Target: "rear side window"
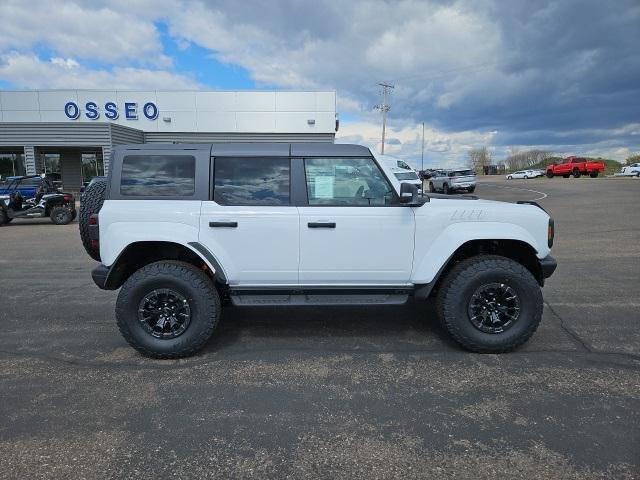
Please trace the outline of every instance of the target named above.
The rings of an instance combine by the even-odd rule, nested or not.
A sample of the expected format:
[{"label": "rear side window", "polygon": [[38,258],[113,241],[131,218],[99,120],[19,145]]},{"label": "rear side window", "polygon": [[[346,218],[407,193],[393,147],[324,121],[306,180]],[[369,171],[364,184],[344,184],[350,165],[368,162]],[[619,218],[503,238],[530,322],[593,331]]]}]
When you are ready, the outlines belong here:
[{"label": "rear side window", "polygon": [[173,155],[169,156],[159,155],[130,155],[124,157],[122,166],[120,190],[121,195],[126,196],[170,197],[193,196],[195,191],[195,157],[186,155]]},{"label": "rear side window", "polygon": [[290,158],[225,158],[217,157],[214,161],[214,188],[213,197],[215,202],[221,205],[244,206],[286,206],[290,204]]}]

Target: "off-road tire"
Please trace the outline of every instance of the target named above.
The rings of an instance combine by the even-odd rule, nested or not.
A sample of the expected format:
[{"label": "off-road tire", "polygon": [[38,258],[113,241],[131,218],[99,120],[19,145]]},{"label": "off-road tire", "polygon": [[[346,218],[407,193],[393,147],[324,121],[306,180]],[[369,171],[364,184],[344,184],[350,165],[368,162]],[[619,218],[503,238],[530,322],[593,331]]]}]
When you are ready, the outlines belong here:
[{"label": "off-road tire", "polygon": [[50,218],[52,222],[56,225],[66,225],[70,223],[73,219],[72,211],[68,207],[62,206],[56,206],[51,209],[50,214]]},{"label": "off-road tire", "polygon": [[436,190],[433,183],[431,182],[429,182],[429,192],[434,193]]},{"label": "off-road tire", "polygon": [[590,177],[593,178],[597,178],[599,174],[599,171],[594,171],[590,173]]},{"label": "off-road tire", "polygon": [[[439,320],[455,341],[468,350],[480,353],[503,353],[513,350],[527,341],[536,330],[542,318],[543,304],[541,289],[532,274],[523,265],[505,257],[494,255],[480,255],[462,261],[453,267],[447,274],[438,290],[436,305]],[[520,315],[511,327],[500,333],[486,333],[475,327],[469,317],[468,308],[472,295],[481,286],[493,282],[504,283],[514,289],[520,301]]]},{"label": "off-road tire", "polygon": [[88,186],[81,198],[79,218],[79,230],[82,243],[88,255],[96,261],[100,261],[100,253],[98,248],[92,246],[89,236],[89,221],[91,214],[98,214],[103,205],[105,197],[107,182],[106,180],[98,180]]},{"label": "off-road tire", "polygon": [[[193,355],[205,345],[212,335],[219,321],[221,309],[220,297],[211,279],[201,270],[190,264],[177,261],[161,261],[146,265],[137,271],[124,283],[117,297],[115,312],[118,326],[124,338],[129,344],[143,355],[154,358],[165,359],[179,358]],[[188,301],[191,312],[190,323],[184,332],[176,337],[168,339],[157,338],[148,333],[138,319],[138,309],[140,302],[145,295],[158,288],[171,288],[183,295]]]},{"label": "off-road tire", "polygon": [[574,169],[572,173],[573,173],[574,178],[579,178],[581,177],[581,173],[580,170],[576,169]]},{"label": "off-road tire", "polygon": [[548,178],[553,178],[554,176],[554,175],[553,171],[550,171],[550,170],[546,172],[547,179]]}]

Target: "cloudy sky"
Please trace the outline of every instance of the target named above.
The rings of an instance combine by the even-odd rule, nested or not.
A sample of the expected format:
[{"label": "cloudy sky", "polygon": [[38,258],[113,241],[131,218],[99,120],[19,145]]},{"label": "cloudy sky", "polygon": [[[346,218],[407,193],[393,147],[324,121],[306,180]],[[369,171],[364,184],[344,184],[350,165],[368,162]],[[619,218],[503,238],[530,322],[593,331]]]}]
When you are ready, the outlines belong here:
[{"label": "cloudy sky", "polygon": [[421,122],[425,121],[425,165],[460,164],[471,147],[488,146],[499,159],[511,149],[544,148],[560,154],[581,153],[620,159],[640,150],[640,2],[636,0],[532,0],[390,1],[268,0],[218,1],[120,0],[102,1],[0,0],[0,89],[62,88],[197,89],[336,89],[341,123],[338,139],[379,148],[380,116],[373,108],[380,100],[379,81],[393,82],[387,149],[417,165],[421,157]]}]

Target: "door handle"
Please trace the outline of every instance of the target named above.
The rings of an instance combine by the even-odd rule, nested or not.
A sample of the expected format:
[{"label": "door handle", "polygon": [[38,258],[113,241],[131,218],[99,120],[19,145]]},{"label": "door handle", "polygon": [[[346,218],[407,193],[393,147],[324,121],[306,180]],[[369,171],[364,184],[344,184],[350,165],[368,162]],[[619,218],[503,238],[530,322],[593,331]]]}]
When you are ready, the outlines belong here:
[{"label": "door handle", "polygon": [[238,226],[238,222],[234,221],[217,221],[219,222],[211,221],[213,222],[209,222],[209,227],[214,228],[237,228]]},{"label": "door handle", "polygon": [[308,228],[336,228],[336,223],[334,222],[309,222],[308,224]]}]

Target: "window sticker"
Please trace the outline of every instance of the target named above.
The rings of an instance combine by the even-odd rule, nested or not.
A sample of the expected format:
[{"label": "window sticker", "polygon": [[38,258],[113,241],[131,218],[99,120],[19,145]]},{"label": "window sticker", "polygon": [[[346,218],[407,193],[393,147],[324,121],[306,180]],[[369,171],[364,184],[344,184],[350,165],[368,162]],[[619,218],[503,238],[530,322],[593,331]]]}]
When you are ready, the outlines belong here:
[{"label": "window sticker", "polygon": [[316,176],[315,179],[315,198],[333,198],[334,194],[334,181],[335,177],[331,176]]}]

